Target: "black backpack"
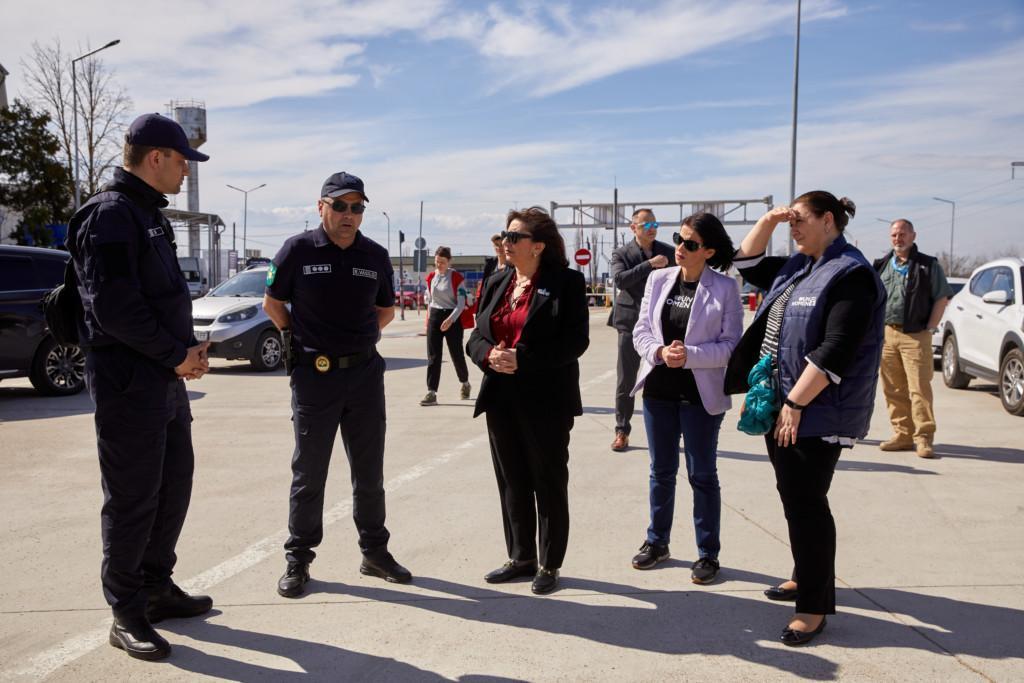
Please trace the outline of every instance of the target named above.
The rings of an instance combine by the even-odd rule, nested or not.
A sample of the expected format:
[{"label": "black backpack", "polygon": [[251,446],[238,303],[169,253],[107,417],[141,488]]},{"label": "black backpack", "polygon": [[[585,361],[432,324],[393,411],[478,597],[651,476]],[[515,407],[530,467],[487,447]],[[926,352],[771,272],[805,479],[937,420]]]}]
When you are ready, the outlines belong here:
[{"label": "black backpack", "polygon": [[69,259],[66,265],[63,284],[59,285],[47,293],[43,300],[43,308],[45,319],[51,334],[58,343],[64,345],[75,345],[79,344],[78,327],[78,321],[84,317],[84,313],[73,261]]}]

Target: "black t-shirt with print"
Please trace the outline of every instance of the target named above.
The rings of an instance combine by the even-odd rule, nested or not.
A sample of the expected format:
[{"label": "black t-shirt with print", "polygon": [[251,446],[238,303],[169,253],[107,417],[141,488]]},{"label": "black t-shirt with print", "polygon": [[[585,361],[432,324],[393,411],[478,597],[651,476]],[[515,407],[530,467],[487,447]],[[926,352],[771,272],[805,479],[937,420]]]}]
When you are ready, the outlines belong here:
[{"label": "black t-shirt with print", "polygon": [[[646,379],[643,394],[643,398],[674,401],[696,405],[701,405],[700,397],[692,371],[687,368],[670,368],[663,363],[655,366]],[[682,282],[678,278],[669,293],[662,308],[661,319],[663,335],[663,343],[666,347],[674,340],[684,340],[698,282]]]}]

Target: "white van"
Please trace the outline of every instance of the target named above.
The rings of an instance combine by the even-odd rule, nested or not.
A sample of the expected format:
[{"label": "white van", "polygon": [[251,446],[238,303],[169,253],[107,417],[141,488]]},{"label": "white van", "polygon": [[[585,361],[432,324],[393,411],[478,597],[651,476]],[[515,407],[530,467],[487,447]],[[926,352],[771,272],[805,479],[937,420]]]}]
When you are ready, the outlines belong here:
[{"label": "white van", "polygon": [[178,257],[179,266],[188,284],[191,298],[195,299],[205,295],[208,290],[208,280],[203,274],[203,264],[201,259],[197,257]]}]

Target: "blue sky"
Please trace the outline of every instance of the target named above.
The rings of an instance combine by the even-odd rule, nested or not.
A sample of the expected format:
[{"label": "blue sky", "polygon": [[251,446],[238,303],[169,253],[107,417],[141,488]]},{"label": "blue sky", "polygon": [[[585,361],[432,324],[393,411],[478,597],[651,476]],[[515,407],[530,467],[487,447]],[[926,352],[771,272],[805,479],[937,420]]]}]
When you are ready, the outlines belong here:
[{"label": "blue sky", "polygon": [[[399,228],[416,234],[421,200],[428,246],[450,245],[456,253],[481,253],[511,207],[574,201],[609,202],[616,182],[622,202],[775,196],[776,203],[787,202],[795,2],[763,0],[646,3],[540,2],[459,3],[442,0],[378,0],[374,2],[160,2],[142,0],[111,14],[105,2],[60,2],[7,8],[0,32],[0,61],[9,71],[10,94],[20,94],[19,62],[33,42],[59,37],[69,47],[123,40],[103,57],[132,95],[136,112],[163,111],[171,98],[206,101],[210,139],[203,148],[213,159],[200,168],[202,208],[241,226],[242,196],[224,186],[268,185],[249,196],[249,243],[271,255],[287,236],[317,222],[314,206],[321,182],[333,171],[346,170],[364,177],[371,201],[362,230],[384,244],[388,211],[394,248]],[[994,254],[1024,249],[1024,167],[1010,182],[1010,161],[1024,161],[1024,7],[1019,0],[854,3],[837,0],[806,0],[802,33],[797,192],[820,188],[853,198],[859,209],[850,233],[869,256],[885,250],[887,229],[877,218],[910,217],[917,225],[922,250],[948,250],[951,207],[932,200],[933,195],[957,200],[956,253]]]}]

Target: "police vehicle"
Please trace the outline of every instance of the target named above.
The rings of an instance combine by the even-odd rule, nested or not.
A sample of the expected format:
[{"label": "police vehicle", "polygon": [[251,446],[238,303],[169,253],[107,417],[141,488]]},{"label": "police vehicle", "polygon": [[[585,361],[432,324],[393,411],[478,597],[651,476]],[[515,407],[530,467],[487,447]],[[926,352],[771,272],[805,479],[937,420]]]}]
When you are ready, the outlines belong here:
[{"label": "police vehicle", "polygon": [[283,359],[283,349],[280,334],[262,308],[262,303],[268,268],[263,265],[244,270],[215,288],[205,296],[193,301],[193,326],[197,341],[210,341],[209,356],[234,360],[248,360],[254,369],[260,371],[272,371],[281,366]]}]

